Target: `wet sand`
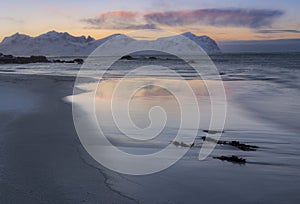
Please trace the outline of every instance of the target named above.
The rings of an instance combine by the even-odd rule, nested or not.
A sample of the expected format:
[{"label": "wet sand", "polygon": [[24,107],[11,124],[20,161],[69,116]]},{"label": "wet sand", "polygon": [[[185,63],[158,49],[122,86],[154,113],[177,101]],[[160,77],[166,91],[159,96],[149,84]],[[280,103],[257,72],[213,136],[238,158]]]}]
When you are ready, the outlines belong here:
[{"label": "wet sand", "polygon": [[4,74],[0,76],[0,99],[1,97],[0,110],[0,203],[137,203],[134,199],[121,194],[121,193],[112,189],[107,179],[107,175],[103,173],[82,148],[74,128],[72,117],[71,104],[65,103],[62,98],[72,94],[73,89],[74,77],[69,77]]}]

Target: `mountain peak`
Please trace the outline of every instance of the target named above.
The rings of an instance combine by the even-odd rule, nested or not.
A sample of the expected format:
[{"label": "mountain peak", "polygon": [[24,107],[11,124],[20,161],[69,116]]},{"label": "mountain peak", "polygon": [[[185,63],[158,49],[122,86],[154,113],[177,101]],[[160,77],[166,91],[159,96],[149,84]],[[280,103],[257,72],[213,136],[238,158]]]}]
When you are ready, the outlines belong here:
[{"label": "mountain peak", "polygon": [[96,40],[94,38],[89,35],[88,35],[87,39],[86,37],[87,42],[90,42]]},{"label": "mountain peak", "polygon": [[52,38],[50,37],[54,38],[52,37],[67,36],[71,36],[69,33],[65,32],[58,32],[54,30],[53,30],[51,31],[50,31],[46,33],[42,34],[39,36],[37,37],[48,37]]},{"label": "mountain peak", "polygon": [[186,33],[182,33],[181,35],[189,38],[202,38],[211,39],[211,38],[205,35],[203,35],[199,36],[191,32],[184,32]]},{"label": "mountain peak", "polygon": [[198,36],[190,32],[184,32],[186,33],[182,33],[181,35],[186,37],[193,41],[202,47],[208,54],[217,53],[221,53],[221,51],[218,46],[216,42],[212,39],[209,37],[205,35],[201,36]]},{"label": "mountain peak", "polygon": [[30,37],[30,36],[23,34],[21,34],[18,32],[9,37],[15,38],[22,37]]},{"label": "mountain peak", "polygon": [[50,30],[52,31],[49,31],[45,34],[52,34],[50,33],[56,34],[60,33],[54,30]]},{"label": "mountain peak", "polygon": [[18,32],[8,37],[5,37],[1,43],[16,43],[17,41],[21,41],[26,40],[31,38],[30,36],[23,34],[21,34]]},{"label": "mountain peak", "polygon": [[192,37],[196,36],[194,33],[190,32],[185,32],[180,35],[182,35],[187,37],[194,36]]},{"label": "mountain peak", "polygon": [[58,32],[54,30],[50,31],[35,38],[43,40],[58,41],[63,41],[77,43],[86,43],[94,41],[95,39],[90,36],[86,37],[85,36],[81,36],[77,37],[72,35],[67,32]]}]

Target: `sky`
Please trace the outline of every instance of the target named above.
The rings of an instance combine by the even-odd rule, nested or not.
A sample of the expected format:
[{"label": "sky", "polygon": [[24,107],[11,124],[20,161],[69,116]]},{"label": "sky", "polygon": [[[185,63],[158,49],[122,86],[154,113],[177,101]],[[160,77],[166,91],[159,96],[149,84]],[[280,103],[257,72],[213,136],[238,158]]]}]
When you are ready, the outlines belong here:
[{"label": "sky", "polygon": [[189,31],[199,35],[207,35],[218,41],[237,40],[258,40],[287,39],[300,38],[300,0],[294,0],[188,0],[104,0],[19,0],[1,1],[0,14],[0,40],[17,32],[34,36],[53,30],[61,32],[67,32],[75,36],[89,35],[97,39],[116,33],[125,33],[141,29],[162,29],[173,32],[180,33]]}]

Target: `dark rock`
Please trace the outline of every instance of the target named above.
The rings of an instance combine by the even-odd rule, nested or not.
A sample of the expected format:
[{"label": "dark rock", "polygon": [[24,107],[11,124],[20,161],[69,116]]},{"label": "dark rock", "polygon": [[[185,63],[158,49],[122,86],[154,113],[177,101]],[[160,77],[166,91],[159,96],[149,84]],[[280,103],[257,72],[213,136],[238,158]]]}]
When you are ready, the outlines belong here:
[{"label": "dark rock", "polygon": [[78,59],[74,59],[74,62],[78,64],[83,64],[84,62],[84,60],[82,59],[76,58]]},{"label": "dark rock", "polygon": [[214,157],[212,158],[218,159],[224,161],[228,161],[234,163],[244,164],[246,163],[246,159],[244,159],[233,155],[230,157],[226,156]]},{"label": "dark rock", "polygon": [[147,59],[153,60],[157,60],[157,57],[152,56]]},{"label": "dark rock", "polygon": [[22,57],[15,57],[12,55],[2,55],[0,58],[0,63],[3,64],[20,64],[37,63],[42,63],[49,62],[47,58],[44,56],[40,56]]},{"label": "dark rock", "polygon": [[3,55],[1,52],[0,55],[0,64],[19,64],[38,63],[46,63],[50,62],[55,63],[74,63],[83,64],[84,60],[79,58],[72,60],[63,60],[57,59],[50,61],[48,60],[46,56],[39,56],[21,57],[16,57],[12,55]]},{"label": "dark rock", "polygon": [[180,146],[181,147],[193,147],[194,145],[194,143],[190,144],[187,144],[183,142],[174,141],[173,143],[176,147]]},{"label": "dark rock", "polygon": [[124,55],[126,56],[122,56],[121,59],[122,61],[122,59],[129,60],[133,60],[133,57],[129,55]]},{"label": "dark rock", "polygon": [[83,64],[84,62],[84,60],[82,59],[77,58],[73,60],[59,60],[61,59],[52,60],[53,63],[72,63]]},{"label": "dark rock", "polygon": [[1,70],[1,72],[11,73],[16,71],[14,70]]},{"label": "dark rock", "polygon": [[209,134],[215,134],[220,133],[224,133],[224,131],[210,130],[203,130],[203,132],[205,132]]},{"label": "dark rock", "polygon": [[257,151],[255,150],[259,147],[257,146],[244,144],[237,141],[232,141],[228,143],[229,145],[239,148],[240,150],[247,151]]},{"label": "dark rock", "polygon": [[234,146],[243,151],[257,151],[255,150],[259,147],[258,146],[243,144],[245,143],[241,143],[238,141],[225,141],[219,140],[219,141],[213,138],[209,137],[202,137],[202,140],[205,141],[214,142],[218,144]]},{"label": "dark rock", "polygon": [[49,62],[49,60],[44,56],[32,56],[31,55],[30,60],[33,64],[35,62],[41,62],[39,63],[44,62]]},{"label": "dark rock", "polygon": [[15,57],[12,55],[3,55],[4,58],[11,59]]},{"label": "dark rock", "polygon": [[17,57],[15,58],[13,63],[20,64],[26,64],[30,63],[30,58],[26,57]]}]

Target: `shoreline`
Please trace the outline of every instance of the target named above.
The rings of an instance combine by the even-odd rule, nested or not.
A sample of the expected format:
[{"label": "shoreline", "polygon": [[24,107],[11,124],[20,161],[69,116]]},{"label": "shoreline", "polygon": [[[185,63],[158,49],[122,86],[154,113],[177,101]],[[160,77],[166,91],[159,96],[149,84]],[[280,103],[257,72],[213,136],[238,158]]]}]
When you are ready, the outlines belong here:
[{"label": "shoreline", "polygon": [[[13,98],[14,94],[18,95],[30,93],[28,104],[17,108],[13,108],[4,110],[0,110],[1,117],[0,136],[1,147],[0,166],[0,203],[6,203],[10,202],[19,203],[80,203],[84,202],[93,203],[99,202],[110,203],[137,203],[134,200],[111,188],[107,181],[107,176],[93,161],[81,146],[73,124],[71,104],[65,102],[61,99],[72,94],[75,77],[61,76],[0,74],[0,84],[2,88],[7,88],[8,92],[0,92],[0,97],[3,98],[9,103],[9,99],[16,100],[21,104],[26,101],[26,97],[19,97]],[[89,160],[93,165],[89,165],[85,160]]]}]

